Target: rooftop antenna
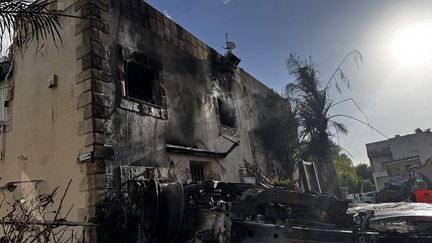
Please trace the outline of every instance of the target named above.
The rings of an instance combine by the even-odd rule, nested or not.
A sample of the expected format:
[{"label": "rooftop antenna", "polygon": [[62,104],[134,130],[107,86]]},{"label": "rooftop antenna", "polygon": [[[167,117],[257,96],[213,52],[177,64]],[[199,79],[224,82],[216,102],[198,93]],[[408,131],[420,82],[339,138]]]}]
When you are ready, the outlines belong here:
[{"label": "rooftop antenna", "polygon": [[237,68],[238,64],[242,61],[237,56],[232,53],[232,50],[235,49],[236,46],[234,42],[228,41],[228,34],[227,32],[225,36],[226,38],[226,45],[222,47],[226,50],[226,52],[223,58],[223,62],[226,68],[228,68],[228,70],[233,71]]},{"label": "rooftop antenna", "polygon": [[226,52],[231,52],[232,50],[236,48],[236,46],[234,42],[228,41],[228,33],[225,34],[226,40],[226,45],[222,47],[228,51]]}]

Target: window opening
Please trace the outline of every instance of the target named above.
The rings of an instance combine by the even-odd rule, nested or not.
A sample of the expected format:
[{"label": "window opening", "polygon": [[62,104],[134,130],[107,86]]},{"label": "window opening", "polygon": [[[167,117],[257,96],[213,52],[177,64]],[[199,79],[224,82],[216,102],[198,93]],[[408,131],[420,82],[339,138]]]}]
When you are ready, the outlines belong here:
[{"label": "window opening", "polygon": [[226,126],[232,128],[236,128],[236,117],[235,110],[234,106],[227,102],[222,100],[223,99],[218,98],[217,101],[218,103],[219,119],[221,125]]},{"label": "window opening", "polygon": [[139,100],[160,106],[162,105],[160,88],[159,83],[159,73],[143,65],[133,62],[128,62],[126,68],[126,95],[131,98]]},{"label": "window opening", "polygon": [[202,161],[190,161],[190,169],[191,177],[192,181],[202,181],[206,180],[211,179],[212,171],[210,162]]},{"label": "window opening", "polygon": [[204,166],[202,165],[191,165],[190,167],[191,173],[191,177],[192,181],[203,181],[204,179]]}]

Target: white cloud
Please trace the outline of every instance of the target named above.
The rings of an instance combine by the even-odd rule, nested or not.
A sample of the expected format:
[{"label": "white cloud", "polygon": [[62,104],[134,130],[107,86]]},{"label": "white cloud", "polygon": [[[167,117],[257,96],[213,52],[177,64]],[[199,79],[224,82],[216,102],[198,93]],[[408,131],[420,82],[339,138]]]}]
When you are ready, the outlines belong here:
[{"label": "white cloud", "polygon": [[172,19],[171,15],[169,14],[167,10],[163,10],[163,13],[167,18]]},{"label": "white cloud", "polygon": [[231,3],[232,0],[222,0],[224,4],[227,4]]}]

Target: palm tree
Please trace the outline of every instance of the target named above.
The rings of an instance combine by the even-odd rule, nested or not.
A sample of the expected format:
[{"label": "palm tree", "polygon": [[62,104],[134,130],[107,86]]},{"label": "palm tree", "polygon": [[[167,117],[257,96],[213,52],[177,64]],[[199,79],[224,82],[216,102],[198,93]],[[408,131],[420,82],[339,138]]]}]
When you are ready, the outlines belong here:
[{"label": "palm tree", "polygon": [[[330,128],[334,128],[335,133],[347,134],[348,131],[345,125],[334,120],[332,115],[329,112],[333,105],[332,101],[329,97],[329,91],[333,84],[340,91],[338,81],[342,81],[349,86],[349,84],[341,68],[348,56],[354,56],[355,60],[362,58],[358,51],[351,51],[343,60],[337,68],[324,88],[320,88],[320,84],[317,73],[317,70],[311,58],[307,59],[302,59],[296,55],[290,54],[288,61],[288,67],[290,74],[295,77],[295,82],[291,83],[286,86],[286,93],[291,100],[298,119],[300,131],[299,130],[300,141],[307,141],[308,146],[301,153],[301,158],[313,158],[317,163],[320,177],[323,187],[323,189],[336,195],[341,197],[341,192],[339,187],[336,173],[331,154]],[[338,73],[339,80],[335,79]]]},{"label": "palm tree", "polygon": [[0,0],[0,39],[3,43],[8,40],[11,42],[13,41],[14,46],[21,50],[25,49],[31,41],[36,40],[37,42],[37,47],[39,47],[42,40],[47,39],[50,35],[56,45],[58,41],[62,41],[59,30],[61,29],[60,20],[61,16],[67,16],[56,12],[55,10],[50,9],[50,6],[57,1],[41,0]]}]

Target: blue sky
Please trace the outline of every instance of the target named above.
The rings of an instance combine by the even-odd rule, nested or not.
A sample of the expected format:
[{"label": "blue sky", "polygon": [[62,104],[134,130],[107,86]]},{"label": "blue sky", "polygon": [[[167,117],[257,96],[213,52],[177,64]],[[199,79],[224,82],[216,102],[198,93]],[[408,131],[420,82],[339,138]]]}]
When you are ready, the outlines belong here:
[{"label": "blue sky", "polygon": [[[399,134],[412,133],[416,127],[425,128],[431,127],[432,113],[432,103],[430,99],[432,91],[432,47],[432,32],[432,1],[364,0],[220,0],[148,0],[147,2],[170,17],[199,38],[221,53],[226,33],[238,45],[234,52],[242,59],[240,66],[274,90],[280,92],[283,86],[292,80],[286,68],[286,59],[290,52],[306,57],[311,55],[319,69],[322,82],[326,82],[345,54],[354,49],[359,49],[364,58],[364,64],[358,69],[350,59],[343,67],[351,82],[351,88],[344,90],[343,94],[333,93],[332,99],[336,101],[352,97],[368,116],[369,122],[390,137]],[[365,143],[381,140],[385,137],[359,123],[341,118],[340,121],[346,124],[350,132],[347,136],[340,138],[340,145],[351,153],[355,162],[367,162]],[[334,107],[333,114],[345,114],[365,119],[359,111],[349,102]]]}]

